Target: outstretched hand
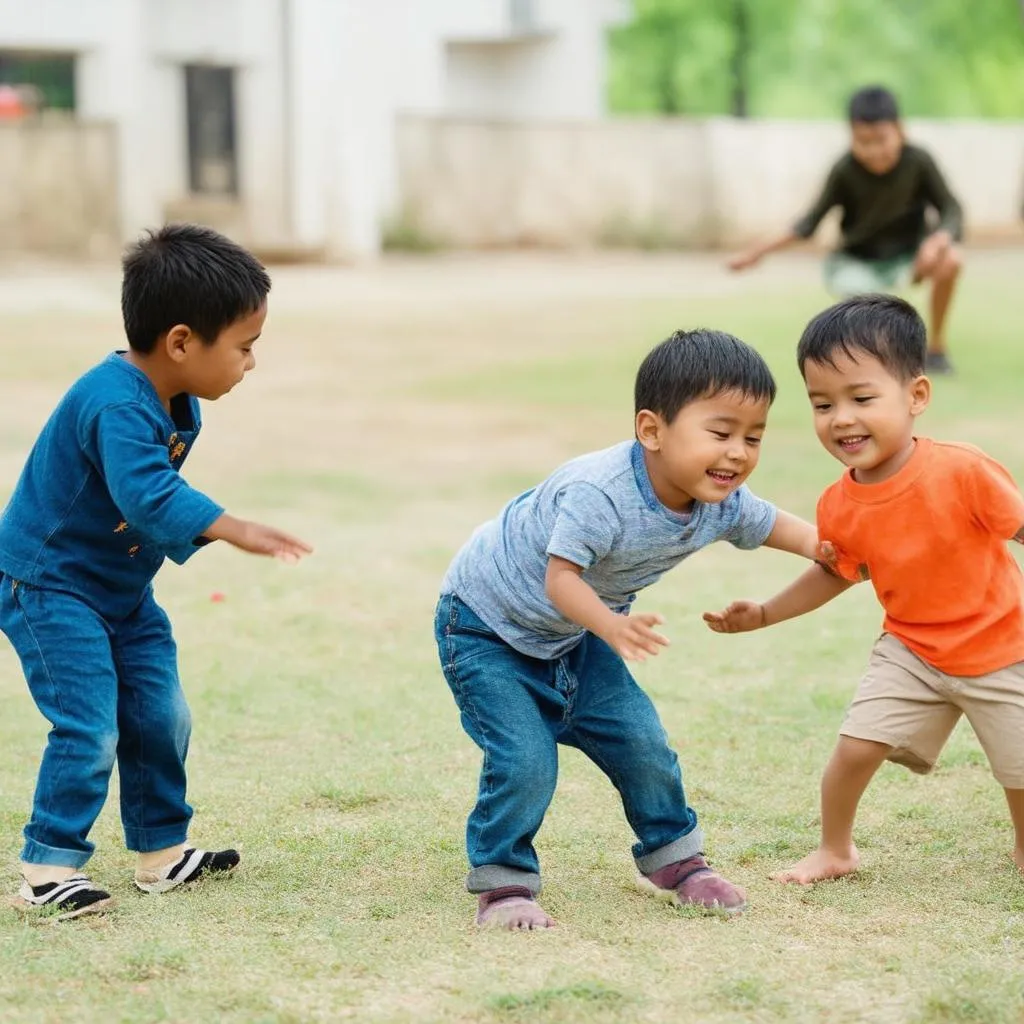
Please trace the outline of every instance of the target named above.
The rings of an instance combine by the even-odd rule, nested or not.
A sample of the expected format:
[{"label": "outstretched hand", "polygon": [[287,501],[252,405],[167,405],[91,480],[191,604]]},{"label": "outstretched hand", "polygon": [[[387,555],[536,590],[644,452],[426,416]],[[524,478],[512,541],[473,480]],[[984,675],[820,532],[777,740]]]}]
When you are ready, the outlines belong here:
[{"label": "outstretched hand", "polygon": [[247,522],[237,538],[233,539],[235,546],[250,553],[272,557],[289,564],[295,564],[314,550],[309,544],[275,528],[252,522]]},{"label": "outstretched hand", "polygon": [[703,619],[712,630],[721,633],[735,633],[755,630],[767,626],[765,606],[757,602],[742,600],[733,602],[723,612],[704,612]]},{"label": "outstretched hand", "polygon": [[728,269],[735,272],[743,271],[756,265],[760,260],[760,255],[752,251],[746,251],[733,256],[726,263]]},{"label": "outstretched hand", "polygon": [[603,637],[610,646],[623,658],[628,661],[645,661],[648,655],[655,656],[660,653],[661,647],[669,645],[669,639],[651,627],[664,623],[663,617],[655,612],[629,615],[616,615],[616,622]]},{"label": "outstretched hand", "polygon": [[204,533],[205,539],[213,541],[220,540],[249,553],[271,557],[290,564],[296,563],[314,550],[309,544],[275,528],[242,519],[223,513]]}]

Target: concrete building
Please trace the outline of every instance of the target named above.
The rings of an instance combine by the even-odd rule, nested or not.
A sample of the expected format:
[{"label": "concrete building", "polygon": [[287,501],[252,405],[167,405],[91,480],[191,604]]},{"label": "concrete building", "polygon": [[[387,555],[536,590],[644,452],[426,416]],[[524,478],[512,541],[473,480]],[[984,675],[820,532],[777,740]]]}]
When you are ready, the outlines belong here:
[{"label": "concrete building", "polygon": [[118,215],[122,237],[133,238],[140,228],[175,218],[201,219],[260,249],[317,253],[331,258],[372,255],[380,246],[382,222],[396,211],[395,122],[399,113],[516,119],[595,118],[603,114],[606,28],[629,15],[626,0],[31,0],[0,0],[0,83],[36,78],[80,119],[115,125]]}]

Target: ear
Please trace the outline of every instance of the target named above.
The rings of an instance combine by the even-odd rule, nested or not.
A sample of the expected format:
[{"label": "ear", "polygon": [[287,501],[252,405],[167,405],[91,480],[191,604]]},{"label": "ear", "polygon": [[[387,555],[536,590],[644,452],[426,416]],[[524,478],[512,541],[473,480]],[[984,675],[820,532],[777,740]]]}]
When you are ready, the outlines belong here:
[{"label": "ear", "polygon": [[921,415],[929,405],[932,392],[931,383],[928,377],[923,375],[914,379],[909,386],[909,394],[911,401],[910,413],[915,417]]},{"label": "ear", "polygon": [[170,358],[177,363],[183,361],[187,353],[187,347],[190,341],[195,340],[195,335],[187,325],[177,324],[166,333],[164,341],[165,350]]},{"label": "ear", "polygon": [[636,415],[635,427],[636,437],[648,451],[660,451],[661,433],[664,427],[664,423],[660,415],[649,410],[643,409]]}]

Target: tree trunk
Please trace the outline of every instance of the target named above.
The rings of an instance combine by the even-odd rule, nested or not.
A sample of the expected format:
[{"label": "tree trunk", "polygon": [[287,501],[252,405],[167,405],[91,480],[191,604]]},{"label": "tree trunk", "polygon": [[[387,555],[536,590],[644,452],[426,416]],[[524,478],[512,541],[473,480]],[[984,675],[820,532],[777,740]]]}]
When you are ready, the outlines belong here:
[{"label": "tree trunk", "polygon": [[750,33],[749,14],[745,0],[733,0],[732,10],[733,16],[734,44],[732,60],[732,91],[731,112],[734,117],[743,118],[748,117],[749,105],[749,75]]}]

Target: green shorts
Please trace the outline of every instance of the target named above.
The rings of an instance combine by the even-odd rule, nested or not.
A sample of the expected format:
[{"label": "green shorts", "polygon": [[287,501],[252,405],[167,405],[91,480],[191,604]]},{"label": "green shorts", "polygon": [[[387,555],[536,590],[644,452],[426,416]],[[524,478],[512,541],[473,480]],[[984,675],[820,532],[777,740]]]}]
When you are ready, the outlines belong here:
[{"label": "green shorts", "polygon": [[910,253],[887,259],[879,260],[860,259],[842,252],[833,252],[825,259],[824,272],[826,286],[829,292],[840,297],[845,297],[872,292],[889,292],[903,287],[910,283],[915,254]]}]

